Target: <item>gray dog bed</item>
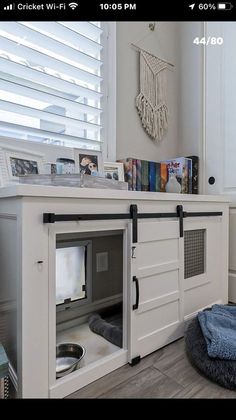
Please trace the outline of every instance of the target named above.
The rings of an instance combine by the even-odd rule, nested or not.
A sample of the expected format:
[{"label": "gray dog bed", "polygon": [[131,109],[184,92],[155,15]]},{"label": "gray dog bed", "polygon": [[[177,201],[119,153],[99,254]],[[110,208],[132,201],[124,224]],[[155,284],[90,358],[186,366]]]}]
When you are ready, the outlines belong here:
[{"label": "gray dog bed", "polygon": [[236,388],[236,361],[211,358],[208,356],[206,343],[197,317],[190,322],[185,334],[185,339],[186,351],[190,361],[196,367],[211,380],[228,389],[235,390]]},{"label": "gray dog bed", "polygon": [[122,314],[120,313],[121,314],[117,314],[107,317],[106,318],[106,319],[99,314],[94,314],[90,316],[89,321],[89,326],[91,330],[95,333],[100,335],[113,344],[114,344],[119,347],[122,347]]}]

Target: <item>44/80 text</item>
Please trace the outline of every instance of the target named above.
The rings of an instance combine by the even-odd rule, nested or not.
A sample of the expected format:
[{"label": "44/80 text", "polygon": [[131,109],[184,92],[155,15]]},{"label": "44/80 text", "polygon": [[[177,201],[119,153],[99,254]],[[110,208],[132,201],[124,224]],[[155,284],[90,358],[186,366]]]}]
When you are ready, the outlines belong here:
[{"label": "44/80 text", "polygon": [[198,37],[194,38],[193,43],[197,45],[222,45],[224,41],[222,37],[215,37],[209,36],[207,37]]}]

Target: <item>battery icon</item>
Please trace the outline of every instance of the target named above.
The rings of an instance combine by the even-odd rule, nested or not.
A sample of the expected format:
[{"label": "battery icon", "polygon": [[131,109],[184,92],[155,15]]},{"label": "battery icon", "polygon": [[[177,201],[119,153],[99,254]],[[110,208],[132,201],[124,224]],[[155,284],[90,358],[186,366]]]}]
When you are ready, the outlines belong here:
[{"label": "battery icon", "polygon": [[234,7],[233,6],[230,2],[225,2],[227,3],[217,3],[217,9],[220,10],[230,10]]}]

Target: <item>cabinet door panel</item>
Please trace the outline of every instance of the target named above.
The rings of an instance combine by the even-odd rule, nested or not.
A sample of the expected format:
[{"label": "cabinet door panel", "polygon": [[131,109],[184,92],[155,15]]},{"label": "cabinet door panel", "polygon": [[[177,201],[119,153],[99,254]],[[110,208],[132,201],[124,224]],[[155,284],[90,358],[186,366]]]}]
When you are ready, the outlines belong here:
[{"label": "cabinet door panel", "polygon": [[[140,305],[145,302],[150,300],[150,291],[154,299],[159,296],[164,296],[179,290],[178,268],[177,266],[175,270],[167,271],[153,275],[143,276],[138,275],[139,280],[140,296]],[[165,263],[165,265],[165,271],[167,268]]]},{"label": "cabinet door panel", "polygon": [[152,241],[156,241],[157,237],[159,240],[168,239],[179,238],[179,223],[174,220],[163,221],[163,219],[157,219],[155,222],[147,221],[138,222],[138,227],[139,243],[143,243]]},{"label": "cabinet door panel", "polygon": [[[222,249],[223,239],[222,217],[212,217],[199,220],[187,219],[184,224],[184,232],[193,232],[190,254],[190,257],[185,248],[185,258],[190,258],[189,265],[194,264],[193,275],[184,275],[184,315],[188,317],[205,307],[213,304],[214,303],[222,301],[222,291],[224,287],[223,282],[225,268],[223,263],[225,258],[225,254]],[[203,244],[199,244],[198,238],[194,239],[194,232],[204,232],[204,239]],[[198,262],[200,267],[199,274],[194,275],[194,270],[197,274],[197,266]],[[202,266],[202,260],[204,257],[204,263]]]},{"label": "cabinet door panel", "polygon": [[[164,329],[169,327],[169,326],[179,322],[180,318],[179,309],[179,305],[178,301],[179,299],[179,295],[175,293],[174,297],[170,296],[172,301],[164,303],[164,301],[160,299],[160,301],[156,303],[155,307],[151,310],[139,311],[139,319],[137,339],[140,341],[145,340],[149,335],[158,334],[159,329]],[[173,302],[172,299],[176,299]]]},{"label": "cabinet door panel", "polygon": [[142,270],[151,267],[155,266],[158,268],[159,265],[176,261],[178,261],[179,245],[179,239],[173,239],[161,240],[139,243],[136,253],[137,257],[138,265],[138,270]]},{"label": "cabinet door panel", "polygon": [[[183,300],[182,296],[183,264],[183,238],[179,238],[179,221],[143,221],[138,223],[138,243],[132,245],[136,247],[136,258],[132,260],[131,274],[137,278],[139,289],[139,304],[137,309],[131,310],[130,337],[131,337],[130,350],[130,360],[139,355],[142,357],[178,338],[183,334]],[[136,283],[132,281],[131,290],[131,307],[136,301]]]}]

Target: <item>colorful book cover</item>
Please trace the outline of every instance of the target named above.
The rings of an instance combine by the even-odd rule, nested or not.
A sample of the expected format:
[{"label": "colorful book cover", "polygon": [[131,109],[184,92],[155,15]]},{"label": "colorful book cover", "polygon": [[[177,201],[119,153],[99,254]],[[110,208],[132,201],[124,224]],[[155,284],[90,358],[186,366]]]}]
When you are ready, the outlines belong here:
[{"label": "colorful book cover", "polygon": [[144,191],[149,191],[149,162],[145,160],[141,160],[141,190]]},{"label": "colorful book cover", "polygon": [[161,190],[161,177],[160,168],[161,166],[159,162],[157,162],[155,163],[156,167],[156,185],[155,190],[156,192],[160,192]]},{"label": "colorful book cover", "polygon": [[163,162],[166,163],[168,167],[168,173],[171,169],[176,174],[176,178],[179,183],[180,183],[181,187],[181,193],[188,193],[188,159],[184,157],[176,157],[178,158],[170,159]]},{"label": "colorful book cover", "polygon": [[140,191],[142,190],[141,187],[142,186],[141,181],[141,161],[140,159],[136,159],[136,191]]},{"label": "colorful book cover", "polygon": [[199,178],[199,160],[198,156],[194,156],[195,155],[186,157],[192,160],[192,194],[198,194],[199,192],[198,180]]},{"label": "colorful book cover", "polygon": [[161,192],[165,192],[165,187],[168,180],[168,166],[166,162],[161,162],[160,165],[160,190]]},{"label": "colorful book cover", "polygon": [[156,162],[150,161],[149,164],[149,191],[154,192],[156,191]]},{"label": "colorful book cover", "polygon": [[137,178],[136,171],[137,173],[136,168],[136,161],[137,161],[136,159],[132,159],[132,190],[135,191],[136,191],[136,176]]}]

